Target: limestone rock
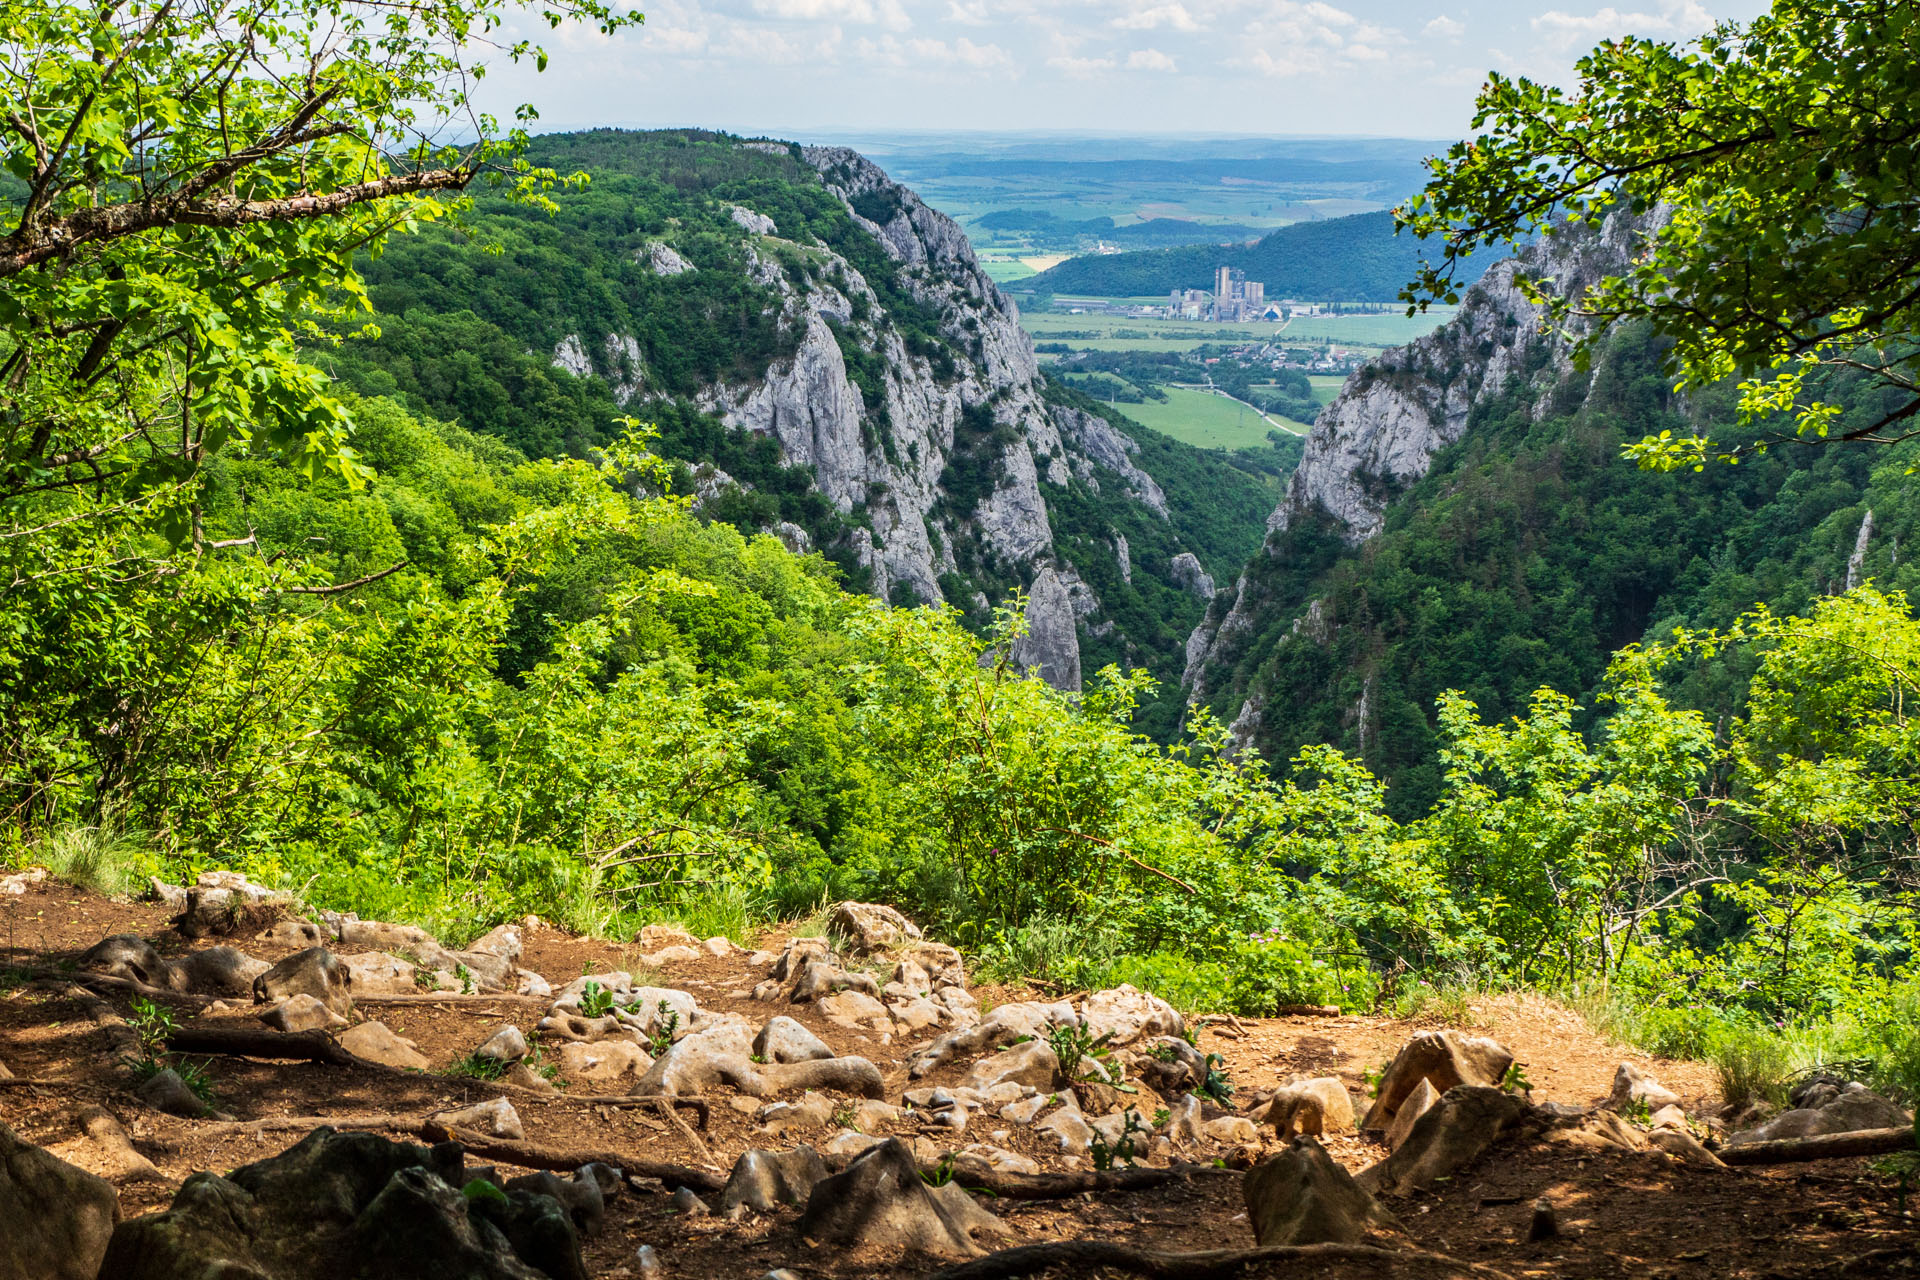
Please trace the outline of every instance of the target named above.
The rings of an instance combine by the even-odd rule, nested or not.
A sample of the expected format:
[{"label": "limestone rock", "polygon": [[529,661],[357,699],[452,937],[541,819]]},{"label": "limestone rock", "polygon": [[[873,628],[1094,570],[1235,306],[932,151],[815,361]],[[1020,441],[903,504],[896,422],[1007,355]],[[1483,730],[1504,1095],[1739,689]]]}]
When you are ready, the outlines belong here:
[{"label": "limestone rock", "polygon": [[1022,1084],[1043,1091],[1055,1089],[1060,1073],[1059,1058],[1045,1040],[1032,1040],[983,1057],[968,1075],[965,1082],[968,1087],[984,1091],[1006,1082]]},{"label": "limestone rock", "polygon": [[35,866],[19,872],[0,877],[0,896],[22,896],[31,888],[45,883],[49,877],[48,868]]},{"label": "limestone rock", "polygon": [[1380,1237],[1400,1234],[1399,1222],[1330,1157],[1313,1136],[1294,1137],[1287,1150],[1255,1166],[1243,1181],[1243,1192],[1256,1242],[1260,1245],[1356,1244],[1378,1242]]},{"label": "limestone rock", "polygon": [[655,241],[646,247],[647,263],[657,277],[670,277],[691,272],[697,269],[670,246],[663,242]]},{"label": "limestone rock", "polygon": [[1466,1036],[1456,1031],[1419,1031],[1404,1046],[1384,1073],[1374,1104],[1362,1125],[1363,1129],[1387,1129],[1404,1099],[1415,1090],[1422,1079],[1429,1080],[1438,1094],[1444,1094],[1460,1085],[1498,1089],[1514,1059],[1512,1052],[1490,1038]]},{"label": "limestone rock", "polygon": [[975,1237],[1004,1232],[1004,1223],[977,1206],[957,1183],[931,1189],[922,1179],[910,1149],[898,1139],[887,1139],[856,1156],[844,1171],[814,1185],[797,1228],[802,1237],[845,1247],[876,1245],[906,1248],[941,1257],[973,1257],[987,1252]]},{"label": "limestone rock", "polygon": [[252,990],[257,1003],[276,1001],[296,995],[309,995],[324,1004],[335,1013],[345,1016],[353,1011],[351,970],[326,948],[316,947],[290,955],[253,979]]},{"label": "limestone rock", "polygon": [[1473,1162],[1524,1124],[1533,1111],[1523,1099],[1491,1087],[1465,1085],[1449,1089],[1412,1127],[1400,1147],[1385,1160],[1362,1172],[1358,1181],[1373,1192],[1399,1194],[1428,1188],[1439,1178],[1452,1176],[1456,1171]]},{"label": "limestone rock", "polygon": [[114,1233],[99,1272],[116,1280],[174,1280],[186,1276],[223,1276],[291,1280],[351,1275],[366,1280],[587,1280],[576,1233],[567,1211],[551,1197],[522,1189],[468,1201],[457,1188],[466,1184],[460,1150],[452,1143],[433,1148],[390,1142],[376,1135],[319,1129],[277,1157],[238,1169],[227,1177],[200,1172],[187,1180],[166,1212],[124,1221]]},{"label": "limestone rock", "polygon": [[142,1154],[134,1147],[126,1130],[112,1114],[96,1104],[80,1107],[77,1117],[85,1137],[83,1143],[106,1178],[117,1181],[167,1181],[166,1177]]},{"label": "limestone rock", "polygon": [[185,1083],[181,1076],[173,1069],[164,1069],[147,1078],[137,1089],[138,1096],[151,1107],[166,1114],[189,1118],[200,1118],[209,1114],[210,1109]]},{"label": "limestone rock", "polygon": [[834,1051],[802,1024],[787,1016],[774,1016],[762,1027],[752,1043],[753,1054],[770,1063],[788,1063],[829,1059],[835,1056]]},{"label": "limestone rock", "polygon": [[1281,1088],[1269,1103],[1265,1118],[1283,1140],[1291,1138],[1295,1132],[1312,1136],[1350,1131],[1354,1124],[1354,1114],[1350,1095],[1342,1082],[1335,1077],[1320,1077]]},{"label": "limestone rock", "polygon": [[1150,1037],[1182,1037],[1185,1031],[1184,1019],[1171,1005],[1161,998],[1124,984],[1120,987],[1092,993],[1080,1005],[1080,1017],[1091,1036],[1111,1035],[1110,1045],[1116,1048]]},{"label": "limestone rock", "polygon": [[1713,1167],[1724,1167],[1724,1162],[1683,1128],[1656,1128],[1647,1135],[1648,1144],[1661,1150],[1685,1163]]},{"label": "limestone rock", "polygon": [[868,1134],[849,1129],[845,1129],[838,1132],[825,1143],[822,1148],[827,1154],[837,1156],[854,1156],[887,1140],[882,1137]]},{"label": "limestone rock", "polygon": [[504,1063],[516,1062],[525,1057],[530,1050],[523,1033],[515,1026],[509,1024],[501,1027],[474,1050],[474,1057],[485,1060]]},{"label": "limestone rock", "polygon": [[137,935],[123,934],[108,937],[95,944],[80,956],[77,963],[80,969],[163,988],[172,989],[171,969],[151,944]]},{"label": "limestone rock", "polygon": [[583,1170],[564,1180],[551,1171],[541,1171],[511,1179],[505,1185],[504,1190],[530,1192],[549,1197],[566,1210],[576,1230],[583,1236],[591,1237],[598,1234],[604,1222],[606,1192],[600,1180]]},{"label": "limestone rock", "polygon": [[843,901],[835,907],[828,921],[828,935],[842,943],[853,955],[865,955],[923,937],[919,928],[899,911],[886,905]]},{"label": "limestone rock", "polygon": [[812,1146],[801,1145],[789,1151],[777,1153],[756,1149],[747,1150],[737,1161],[721,1194],[719,1208],[723,1213],[742,1205],[757,1212],[770,1212],[780,1204],[802,1205],[816,1185],[828,1177],[826,1166]]},{"label": "limestone rock", "polygon": [[1805,1092],[1801,1100],[1815,1104],[1787,1111],[1756,1127],[1737,1132],[1727,1138],[1725,1146],[1732,1147],[1754,1142],[1807,1137],[1880,1128],[1901,1128],[1913,1124],[1913,1117],[1906,1111],[1857,1082]]},{"label": "limestone rock", "polygon": [[473,1131],[489,1136],[518,1140],[525,1137],[524,1128],[516,1111],[506,1098],[495,1098],[463,1108],[439,1113],[434,1118],[449,1127]]},{"label": "limestone rock", "polygon": [[118,1194],[108,1182],[55,1157],[42,1148],[22,1141],[6,1126],[0,1125],[0,1252],[0,1280],[95,1280],[119,1216]]},{"label": "limestone rock", "polygon": [[790,1063],[755,1063],[751,1061],[752,1028],[742,1021],[717,1022],[677,1042],[648,1069],[634,1091],[643,1094],[694,1095],[722,1083],[755,1098],[796,1090],[825,1089],[876,1099],[884,1095],[884,1084],[879,1069],[862,1057],[850,1056]]},{"label": "limestone rock", "polygon": [[1385,1141],[1390,1151],[1397,1151],[1404,1142],[1421,1116],[1431,1109],[1440,1096],[1428,1079],[1422,1078],[1396,1111],[1386,1132]]},{"label": "limestone rock", "polygon": [[830,1022],[852,1029],[867,1029],[883,1032],[889,1030],[892,1024],[891,1016],[885,1005],[871,995],[857,990],[850,990],[827,996],[818,1001],[817,1007]]},{"label": "limestone rock", "polygon": [[270,1028],[285,1032],[299,1032],[315,1030],[330,1030],[347,1026],[347,1020],[314,996],[302,993],[286,997],[260,1014],[258,1018]]},{"label": "limestone rock", "polygon": [[429,1070],[432,1064],[412,1041],[399,1036],[382,1022],[369,1021],[353,1026],[339,1036],[340,1045],[356,1056],[379,1064],[406,1070]]},{"label": "limestone rock", "polygon": [[278,921],[256,937],[260,940],[276,946],[289,947],[297,950],[324,945],[328,941],[328,937],[319,926],[308,920],[296,918],[289,918]]},{"label": "limestone rock", "polygon": [[777,234],[777,227],[774,221],[765,215],[740,205],[731,205],[728,211],[732,221],[752,234],[772,236]]},{"label": "limestone rock", "polygon": [[909,1058],[909,1074],[914,1080],[961,1057],[990,1050],[1023,1038],[1044,1039],[1050,1026],[1076,1024],[1081,1020],[1072,1005],[1063,1002],[1048,1004],[1018,1002],[998,1006],[977,1023],[941,1037]]},{"label": "limestone rock", "polygon": [[980,1177],[984,1173],[1027,1175],[1037,1175],[1040,1171],[1039,1165],[1030,1158],[993,1145],[976,1143],[963,1148],[954,1155],[954,1172],[963,1180]]},{"label": "limestone rock", "polygon": [[1623,1061],[1617,1067],[1610,1095],[1604,1105],[1613,1111],[1623,1113],[1642,1107],[1650,1113],[1681,1103],[1680,1097],[1632,1064]]},{"label": "limestone rock", "polygon": [[1170,574],[1174,583],[1203,601],[1212,599],[1215,593],[1214,579],[1206,571],[1197,557],[1190,552],[1181,552],[1173,557],[1170,566]]},{"label": "limestone rock", "polygon": [[1259,1132],[1253,1122],[1242,1116],[1224,1115],[1205,1121],[1200,1128],[1206,1140],[1224,1145],[1251,1144],[1259,1140]]},{"label": "limestone rock", "polygon": [[561,1045],[555,1056],[561,1074],[570,1080],[587,1081],[604,1081],[618,1079],[630,1072],[645,1074],[654,1062],[644,1051],[630,1041],[616,1039],[590,1042],[572,1042]]},{"label": "limestone rock", "polygon": [[1069,1105],[1060,1107],[1033,1125],[1037,1137],[1043,1133],[1052,1138],[1059,1150],[1068,1155],[1083,1155],[1089,1150],[1094,1136],[1094,1131],[1078,1107]]}]

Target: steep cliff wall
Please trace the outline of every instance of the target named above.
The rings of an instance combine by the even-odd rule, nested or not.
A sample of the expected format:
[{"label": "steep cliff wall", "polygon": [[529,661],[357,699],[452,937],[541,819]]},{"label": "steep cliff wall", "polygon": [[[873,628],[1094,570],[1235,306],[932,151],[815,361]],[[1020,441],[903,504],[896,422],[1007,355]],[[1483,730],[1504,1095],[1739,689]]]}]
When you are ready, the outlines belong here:
[{"label": "steep cliff wall", "polygon": [[[1527,299],[1516,277],[1547,281],[1551,290],[1571,297],[1628,264],[1655,220],[1617,216],[1598,232],[1568,229],[1493,267],[1468,291],[1455,318],[1426,337],[1386,353],[1353,376],[1317,417],[1301,462],[1268,522],[1269,540],[1229,593],[1223,591],[1187,643],[1183,683],[1193,704],[1232,695],[1236,736],[1243,742],[1258,741],[1269,695],[1245,660],[1249,647],[1276,634],[1324,644],[1329,625],[1311,594],[1313,578],[1380,533],[1389,510],[1408,488],[1428,474],[1438,453],[1463,439],[1476,412],[1499,397],[1517,397],[1534,420],[1580,404],[1597,372],[1581,373],[1571,361],[1572,336],[1548,326],[1545,306]],[[1364,738],[1367,699],[1360,699],[1353,719]]]}]

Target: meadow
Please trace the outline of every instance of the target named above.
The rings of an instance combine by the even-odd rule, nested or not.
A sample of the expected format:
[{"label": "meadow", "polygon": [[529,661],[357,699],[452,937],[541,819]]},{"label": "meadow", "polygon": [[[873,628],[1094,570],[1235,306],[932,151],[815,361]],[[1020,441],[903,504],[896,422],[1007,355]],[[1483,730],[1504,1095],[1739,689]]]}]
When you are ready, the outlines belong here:
[{"label": "meadow", "polygon": [[1165,386],[1166,402],[1151,400],[1116,405],[1127,417],[1177,440],[1202,448],[1257,449],[1268,447],[1267,433],[1276,428],[1304,435],[1307,426],[1276,415],[1263,415],[1247,404],[1209,391]]}]

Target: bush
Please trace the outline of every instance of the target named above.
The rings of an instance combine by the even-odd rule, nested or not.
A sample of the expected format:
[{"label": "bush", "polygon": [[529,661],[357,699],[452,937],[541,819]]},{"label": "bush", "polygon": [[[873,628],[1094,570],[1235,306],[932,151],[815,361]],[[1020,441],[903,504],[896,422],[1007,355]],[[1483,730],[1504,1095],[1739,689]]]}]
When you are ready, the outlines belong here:
[{"label": "bush", "polygon": [[1787,1039],[1767,1030],[1727,1026],[1711,1039],[1707,1056],[1714,1068],[1722,1097],[1728,1105],[1737,1110],[1756,1100],[1784,1106],[1793,1069],[1793,1055]]}]

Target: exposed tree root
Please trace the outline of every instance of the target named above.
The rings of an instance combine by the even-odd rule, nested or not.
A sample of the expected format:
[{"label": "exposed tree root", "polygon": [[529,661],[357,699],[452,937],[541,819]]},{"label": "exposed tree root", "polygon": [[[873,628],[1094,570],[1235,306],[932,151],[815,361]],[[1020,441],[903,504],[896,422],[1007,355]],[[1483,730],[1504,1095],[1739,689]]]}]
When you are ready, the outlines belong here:
[{"label": "exposed tree root", "polygon": [[1504,1272],[1439,1254],[1366,1245],[1324,1244],[1243,1248],[1182,1253],[1142,1249],[1103,1241],[1079,1240],[1032,1244],[1002,1251],[937,1271],[929,1280],[1014,1280],[1058,1267],[1077,1277],[1098,1269],[1123,1271],[1157,1280],[1237,1280],[1247,1266],[1264,1262],[1296,1262],[1309,1266],[1342,1261],[1370,1263],[1380,1268],[1397,1262],[1432,1268],[1438,1274],[1476,1277],[1480,1280],[1506,1280]]},{"label": "exposed tree root", "polygon": [[216,998],[181,992],[115,976],[82,971],[64,972],[57,970],[35,968],[23,970],[35,979],[98,989],[125,992],[154,1000],[161,1000],[201,1009],[215,1002]]},{"label": "exposed tree root", "polygon": [[1916,1149],[1916,1136],[1913,1127],[1898,1127],[1758,1142],[1723,1147],[1715,1152],[1724,1163],[1730,1165],[1756,1165],[1891,1154]]},{"label": "exposed tree root", "polygon": [[530,1142],[496,1138],[465,1130],[455,1129],[438,1121],[425,1121],[413,1131],[429,1142],[455,1141],[463,1145],[470,1153],[528,1168],[566,1172],[597,1161],[619,1169],[628,1177],[657,1179],[671,1187],[684,1186],[696,1192],[709,1193],[723,1189],[727,1178],[722,1174],[664,1162],[640,1160],[614,1152],[579,1149],[564,1149]]},{"label": "exposed tree root", "polygon": [[560,1103],[595,1106],[626,1107],[655,1107],[660,1105],[695,1111],[699,1116],[699,1128],[704,1131],[708,1127],[712,1105],[707,1099],[696,1097],[653,1094],[641,1095],[615,1095],[567,1094],[549,1100]]},{"label": "exposed tree root", "polygon": [[263,1029],[185,1026],[170,1032],[166,1039],[167,1047],[174,1052],[286,1060],[303,1060],[338,1066],[378,1066],[354,1055],[321,1031],[281,1032]]}]

